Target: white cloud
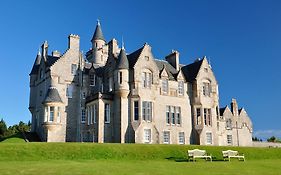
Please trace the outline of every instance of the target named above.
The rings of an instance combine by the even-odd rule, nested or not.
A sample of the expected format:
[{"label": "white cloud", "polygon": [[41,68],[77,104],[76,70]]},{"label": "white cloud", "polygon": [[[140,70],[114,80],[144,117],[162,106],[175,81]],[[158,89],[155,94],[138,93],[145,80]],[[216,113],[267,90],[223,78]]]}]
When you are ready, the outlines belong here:
[{"label": "white cloud", "polygon": [[262,138],[263,140],[267,140],[266,139],[271,137],[274,136],[280,139],[281,137],[281,130],[257,130],[259,131],[255,131],[254,130],[253,137]]}]

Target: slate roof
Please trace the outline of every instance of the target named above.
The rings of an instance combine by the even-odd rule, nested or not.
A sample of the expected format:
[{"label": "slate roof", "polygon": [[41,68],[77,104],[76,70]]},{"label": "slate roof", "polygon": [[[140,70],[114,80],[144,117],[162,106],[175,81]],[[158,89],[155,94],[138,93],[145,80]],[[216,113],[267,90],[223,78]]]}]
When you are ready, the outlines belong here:
[{"label": "slate roof", "polygon": [[94,34],[91,40],[91,41],[95,40],[99,40],[97,39],[101,40],[106,41],[103,35],[100,24],[98,23],[95,30]]},{"label": "slate roof", "polygon": [[38,72],[39,67],[41,59],[41,55],[39,51],[37,55],[34,63],[32,69],[30,73],[30,75],[33,74],[37,74]]},{"label": "slate roof", "polygon": [[53,65],[60,57],[56,57],[54,56],[48,55],[47,58],[46,66],[49,67]]},{"label": "slate roof", "polygon": [[175,80],[176,78],[177,73],[178,75],[178,71],[171,65],[166,61],[162,60],[159,60],[155,59],[155,62],[158,68],[160,73],[163,71],[165,65],[166,71],[167,71],[169,80]]},{"label": "slate roof", "polygon": [[139,57],[144,47],[145,46],[142,47],[134,52],[128,55],[127,56],[129,63],[129,68],[133,68]]},{"label": "slate roof", "polygon": [[203,59],[200,60],[195,62],[188,65],[182,67],[181,69],[187,81],[190,82],[194,81],[197,76],[198,73],[203,61]]},{"label": "slate roof", "polygon": [[129,69],[129,65],[128,58],[127,58],[125,50],[122,48],[119,55],[117,60],[116,69]]},{"label": "slate roof", "polygon": [[56,102],[61,102],[62,104],[62,101],[57,89],[54,87],[49,87],[48,91],[47,92],[46,96],[43,102],[43,103]]},{"label": "slate roof", "polygon": [[226,105],[224,108],[220,108],[219,110],[220,114],[221,117],[225,111],[227,107]]}]

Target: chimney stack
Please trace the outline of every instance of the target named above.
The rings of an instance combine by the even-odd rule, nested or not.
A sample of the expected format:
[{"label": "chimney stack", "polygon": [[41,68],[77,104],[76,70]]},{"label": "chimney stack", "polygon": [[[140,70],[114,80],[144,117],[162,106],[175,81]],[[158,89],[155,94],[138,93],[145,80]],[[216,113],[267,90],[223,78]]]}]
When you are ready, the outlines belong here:
[{"label": "chimney stack", "polygon": [[68,48],[69,49],[73,49],[79,51],[80,49],[80,37],[78,35],[70,34],[68,38],[69,39]]},{"label": "chimney stack", "polygon": [[175,50],[172,50],[172,53],[166,56],[165,58],[168,63],[169,63],[178,71],[180,70],[179,63],[179,52]]}]

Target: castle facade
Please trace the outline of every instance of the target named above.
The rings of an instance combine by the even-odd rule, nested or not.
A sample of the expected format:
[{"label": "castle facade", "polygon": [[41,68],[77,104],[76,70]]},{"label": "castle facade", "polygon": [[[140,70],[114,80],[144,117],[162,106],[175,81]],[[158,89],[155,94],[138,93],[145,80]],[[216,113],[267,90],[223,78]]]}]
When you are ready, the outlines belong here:
[{"label": "castle facade", "polygon": [[135,51],[128,54],[123,46],[119,47],[116,38],[106,42],[99,21],[91,40],[92,47],[84,56],[80,49],[80,37],[76,35],[70,35],[67,50],[62,54],[55,50],[49,56],[48,49],[48,44],[45,40],[42,46],[42,50],[38,53],[30,74],[30,94],[29,107],[32,117],[32,131],[37,133],[44,142],[72,142],[127,143],[179,144],[221,145],[252,146],[252,123],[244,108],[239,109],[236,100],[232,99],[230,107],[219,108],[219,92],[218,83],[210,65],[205,57],[186,65],[179,64],[179,52],[174,50],[162,60],[156,59],[153,54],[151,48],[147,43]]}]

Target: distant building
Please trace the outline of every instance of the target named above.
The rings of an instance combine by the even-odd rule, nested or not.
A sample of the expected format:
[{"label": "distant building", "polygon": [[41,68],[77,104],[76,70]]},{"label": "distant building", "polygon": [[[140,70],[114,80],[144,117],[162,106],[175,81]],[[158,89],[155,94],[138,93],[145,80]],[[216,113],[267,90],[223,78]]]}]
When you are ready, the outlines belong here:
[{"label": "distant building", "polygon": [[119,48],[117,40],[113,39],[107,42],[104,37],[99,22],[91,40],[92,48],[84,56],[80,49],[80,38],[76,35],[69,35],[68,49],[62,54],[54,50],[50,56],[48,52],[48,42],[43,42],[42,51],[38,53],[30,75],[30,100],[29,109],[32,115],[32,131],[36,132],[44,142],[94,142],[103,143],[107,142],[122,143],[189,144],[212,145],[229,145],[252,146],[252,123],[244,108],[239,109],[236,100],[232,100],[231,107],[219,108],[219,92],[217,80],[206,58],[198,59],[188,65],[179,64],[179,51],[173,51],[162,60],[155,59],[150,46],[146,44],[132,53],[127,54],[124,47]]}]

